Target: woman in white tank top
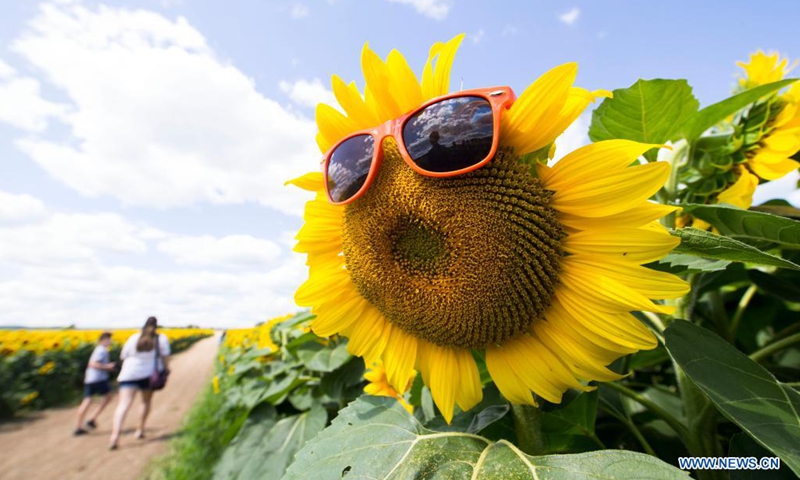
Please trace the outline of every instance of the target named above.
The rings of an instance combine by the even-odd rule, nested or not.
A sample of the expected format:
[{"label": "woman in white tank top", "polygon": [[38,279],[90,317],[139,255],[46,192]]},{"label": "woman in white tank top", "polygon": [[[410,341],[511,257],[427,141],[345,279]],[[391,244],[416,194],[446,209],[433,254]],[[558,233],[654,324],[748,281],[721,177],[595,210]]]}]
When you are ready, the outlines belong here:
[{"label": "woman in white tank top", "polygon": [[[118,444],[118,439],[123,423],[138,390],[142,392],[143,407],[135,437],[139,439],[144,438],[145,422],[150,411],[153,393],[149,386],[150,378],[156,368],[160,371],[168,371],[168,357],[170,353],[169,341],[165,335],[156,333],[158,319],[149,316],[141,332],[135,334],[128,338],[121,352],[122,367],[117,379],[120,385],[119,400],[115,413],[109,448],[115,450]],[[158,361],[156,366],[156,354],[158,350]]]}]

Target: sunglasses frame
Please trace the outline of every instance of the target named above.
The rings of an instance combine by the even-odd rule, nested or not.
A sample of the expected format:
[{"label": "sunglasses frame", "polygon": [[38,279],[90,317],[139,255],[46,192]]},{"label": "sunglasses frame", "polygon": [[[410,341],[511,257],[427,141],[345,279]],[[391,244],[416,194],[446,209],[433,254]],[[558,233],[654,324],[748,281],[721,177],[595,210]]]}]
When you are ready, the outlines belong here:
[{"label": "sunglasses frame", "polygon": [[[387,137],[392,137],[397,143],[401,156],[411,169],[424,176],[442,178],[457,176],[476,170],[487,164],[494,156],[498,147],[500,130],[500,113],[505,109],[509,108],[516,98],[512,89],[507,86],[501,86],[461,91],[433,98],[400,117],[389,120],[378,126],[353,132],[340,140],[327,151],[322,160],[322,171],[324,178],[326,193],[330,202],[335,205],[346,205],[358,199],[370,186],[378,172],[383,155],[383,140]],[[422,169],[411,159],[403,140],[403,129],[410,118],[431,105],[447,100],[461,97],[479,97],[488,101],[492,109],[493,121],[493,135],[491,148],[487,156],[482,161],[465,168],[450,172],[433,172]],[[328,169],[331,157],[340,145],[350,139],[362,135],[370,135],[373,139],[373,157],[367,177],[360,189],[352,197],[340,202],[333,201],[328,185]]]}]

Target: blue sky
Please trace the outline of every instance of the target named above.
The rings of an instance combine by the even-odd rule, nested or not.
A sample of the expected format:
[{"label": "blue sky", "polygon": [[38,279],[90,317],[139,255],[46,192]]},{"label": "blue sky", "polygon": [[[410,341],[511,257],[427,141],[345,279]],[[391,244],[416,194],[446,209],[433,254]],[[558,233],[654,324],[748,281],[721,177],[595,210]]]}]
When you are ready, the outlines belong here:
[{"label": "blue sky", "polygon": [[[291,294],[304,277],[303,259],[291,253],[292,237],[300,225],[304,194],[282,186],[283,180],[315,168],[319,155],[314,143],[313,104],[330,98],[329,79],[333,73],[362,84],[358,57],[365,41],[382,56],[397,47],[419,73],[431,44],[464,32],[467,36],[454,65],[451,88],[509,84],[519,92],[543,72],[561,62],[578,61],[580,68],[577,84],[590,89],[627,87],[638,78],[687,78],[703,105],[727,96],[735,80],[736,63],[758,48],[777,51],[792,58],[800,57],[795,31],[800,12],[799,2],[728,1],[722,8],[709,2],[538,1],[532,2],[443,0],[215,1],[164,0],[122,1],[65,0],[45,2],[19,0],[4,3],[0,26],[0,325],[136,326],[151,314],[172,325],[245,326],[295,309]],[[586,142],[587,114],[560,139],[561,152]],[[793,179],[788,179],[759,198],[786,192]]]}]

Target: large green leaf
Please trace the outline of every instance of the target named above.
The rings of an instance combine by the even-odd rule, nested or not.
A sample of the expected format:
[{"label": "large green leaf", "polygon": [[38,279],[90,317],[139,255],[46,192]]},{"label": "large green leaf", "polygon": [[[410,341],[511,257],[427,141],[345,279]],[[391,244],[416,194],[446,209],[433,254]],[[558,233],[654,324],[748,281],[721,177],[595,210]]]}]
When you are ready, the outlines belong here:
[{"label": "large green leaf", "polygon": [[687,139],[693,140],[698,137],[704,132],[721,121],[757,100],[793,83],[797,79],[787,79],[780,81],[763,85],[750,89],[704,108],[697,112],[686,124],[682,129]]},{"label": "large green leaf", "polygon": [[719,411],[765,447],[780,457],[796,474],[800,473],[800,395],[797,391],[778,382],[771,373],[710,331],[686,321],[674,321],[665,332],[666,347],[675,361],[716,406]]},{"label": "large green leaf", "polygon": [[299,347],[296,354],[309,370],[324,372],[332,372],[346,363],[351,357],[347,350],[347,343],[340,343],[334,346],[321,344],[316,342],[309,342]]},{"label": "large green leaf", "polygon": [[800,270],[800,266],[788,260],[762,251],[752,246],[729,237],[694,228],[681,228],[670,232],[681,239],[681,243],[674,251],[680,253],[713,259],[749,263],[764,266],[773,266],[791,269]]},{"label": "large green leaf", "polygon": [[213,470],[213,479],[271,479],[280,478],[302,446],[324,428],[327,418],[325,410],[317,405],[306,412],[278,420],[273,407],[261,405],[250,415],[237,436],[226,449]]},{"label": "large green leaf", "polygon": [[603,447],[595,433],[595,424],[598,400],[598,395],[596,391],[580,394],[568,404],[560,408],[543,413],[542,418],[542,428],[545,438],[546,447],[548,452],[570,452],[591,450]]},{"label": "large green leaf", "polygon": [[621,138],[643,142],[661,144],[673,138],[685,121],[697,112],[699,103],[692,93],[692,89],[685,80],[668,80],[664,79],[644,80],[640,79],[629,88],[614,90],[614,98],[605,99],[593,113],[589,134],[591,140],[596,141]]},{"label": "large green leaf", "polygon": [[301,450],[286,473],[284,479],[393,479],[518,479],[628,479],[637,477],[655,479],[686,479],[685,473],[650,456],[632,452],[613,450],[573,455],[560,455],[533,457],[525,454],[506,440],[494,442],[477,435],[458,432],[437,432],[426,429],[394,399],[366,396],[357,400],[341,411],[331,425]]},{"label": "large green leaf", "polygon": [[746,210],[726,205],[709,205],[687,204],[682,206],[684,213],[688,213],[707,222],[718,229],[721,234],[734,238],[775,243],[783,247],[800,248],[800,222],[772,214]]},{"label": "large green leaf", "polygon": [[[731,437],[728,456],[760,460],[765,457],[770,457],[774,454],[772,454],[754,441],[747,435],[743,433],[737,433]],[[752,469],[731,470],[730,474],[731,480],[797,480],[797,476],[793,474],[786,464],[781,464],[780,469],[776,470],[770,469]],[[764,463],[771,468],[774,468],[771,464]]]}]

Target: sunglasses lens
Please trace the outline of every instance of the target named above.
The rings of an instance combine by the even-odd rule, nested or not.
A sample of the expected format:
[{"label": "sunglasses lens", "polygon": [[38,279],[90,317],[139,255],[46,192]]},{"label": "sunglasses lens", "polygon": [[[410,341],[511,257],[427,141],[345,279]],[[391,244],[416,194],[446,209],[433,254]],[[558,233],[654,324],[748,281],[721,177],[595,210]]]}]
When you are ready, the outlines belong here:
[{"label": "sunglasses lens", "polygon": [[343,142],[332,152],[327,168],[327,186],[331,199],[335,202],[343,202],[353,197],[363,186],[369,173],[373,159],[374,145],[374,138],[370,135],[357,135]]},{"label": "sunglasses lens", "polygon": [[486,159],[490,153],[493,141],[494,124],[493,111],[490,103],[485,98],[474,96],[465,96],[440,101],[426,107],[409,118],[403,128],[403,140],[411,158],[421,169],[432,172],[453,172],[475,165]]}]

